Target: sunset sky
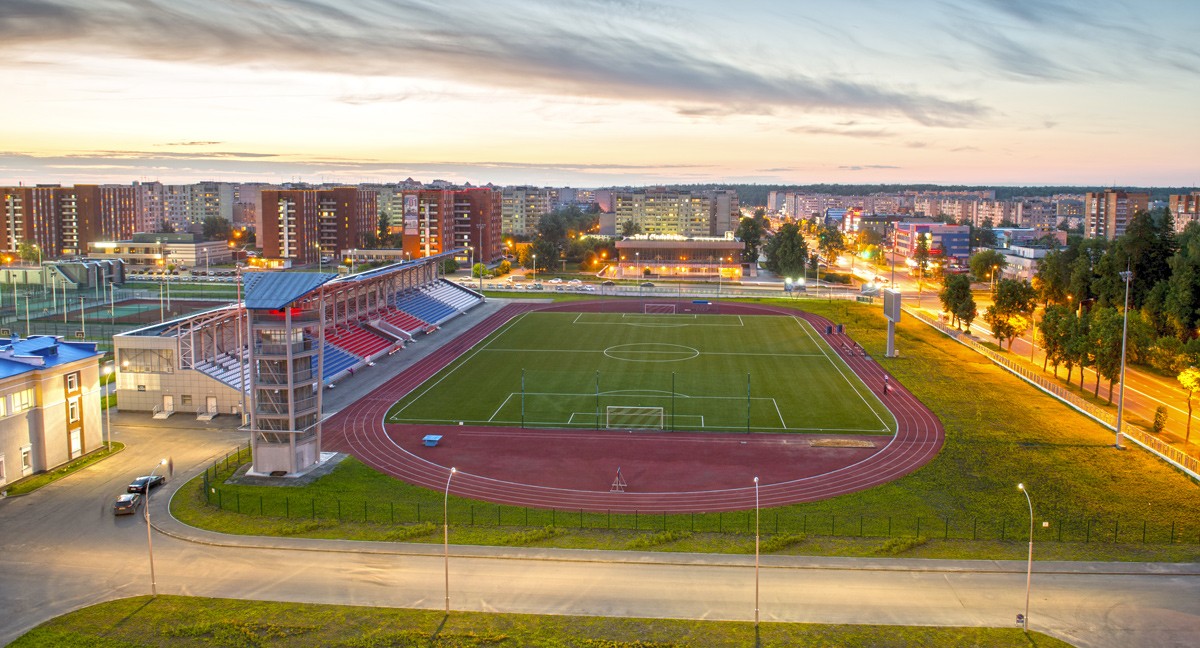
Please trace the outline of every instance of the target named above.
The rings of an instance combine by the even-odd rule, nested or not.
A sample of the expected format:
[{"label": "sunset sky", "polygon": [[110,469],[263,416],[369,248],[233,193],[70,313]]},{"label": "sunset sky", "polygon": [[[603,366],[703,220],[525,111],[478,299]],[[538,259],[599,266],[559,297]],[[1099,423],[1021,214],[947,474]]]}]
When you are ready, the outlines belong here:
[{"label": "sunset sky", "polygon": [[1200,2],[1177,0],[1115,2],[1104,0],[843,0],[642,2],[634,0],[0,0],[0,184],[227,180],[231,181],[388,182],[411,178],[476,183],[594,186],[688,182],[1057,184],[1179,186],[1200,184]]}]

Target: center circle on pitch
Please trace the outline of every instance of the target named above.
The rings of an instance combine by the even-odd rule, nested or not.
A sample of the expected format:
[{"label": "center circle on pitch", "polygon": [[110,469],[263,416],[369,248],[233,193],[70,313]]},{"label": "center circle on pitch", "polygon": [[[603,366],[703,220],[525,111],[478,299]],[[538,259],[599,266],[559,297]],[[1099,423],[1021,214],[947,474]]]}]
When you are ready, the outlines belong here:
[{"label": "center circle on pitch", "polygon": [[674,362],[688,360],[699,356],[699,351],[692,347],[680,345],[661,343],[635,343],[614,346],[606,348],[603,352],[605,356],[618,360],[636,362]]}]

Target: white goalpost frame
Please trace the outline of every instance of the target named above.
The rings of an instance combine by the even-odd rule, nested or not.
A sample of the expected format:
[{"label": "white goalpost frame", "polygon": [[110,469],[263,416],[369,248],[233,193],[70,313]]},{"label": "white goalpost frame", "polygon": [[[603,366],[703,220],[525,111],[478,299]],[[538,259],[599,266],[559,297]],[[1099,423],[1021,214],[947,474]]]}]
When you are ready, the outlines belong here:
[{"label": "white goalpost frame", "polygon": [[665,429],[665,408],[654,406],[611,406],[606,406],[605,415],[605,429]]},{"label": "white goalpost frame", "polygon": [[672,303],[647,303],[643,305],[643,314],[676,314],[676,304]]}]

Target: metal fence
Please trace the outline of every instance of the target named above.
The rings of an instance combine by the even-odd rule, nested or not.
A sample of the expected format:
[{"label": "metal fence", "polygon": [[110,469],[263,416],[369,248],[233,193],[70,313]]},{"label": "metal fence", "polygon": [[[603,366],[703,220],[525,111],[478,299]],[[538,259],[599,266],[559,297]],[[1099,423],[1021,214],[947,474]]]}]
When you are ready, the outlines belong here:
[{"label": "metal fence", "polygon": [[[1116,419],[1115,415],[1073,393],[1061,384],[1047,377],[1033,366],[991,349],[975,341],[958,329],[928,317],[921,312],[905,307],[905,312],[914,318],[938,330],[967,347],[981,354],[996,364],[1115,432],[1116,428]],[[1200,459],[1189,455],[1149,433],[1126,422],[1122,425],[1122,435],[1157,456],[1196,479],[1200,479]]]},{"label": "metal fence", "polygon": [[[225,485],[224,481],[251,457],[247,444],[212,462],[201,478],[207,505],[223,510],[248,515],[321,523],[351,522],[384,525],[412,525],[443,520],[443,503],[440,497],[425,501],[382,501],[377,498],[291,495],[287,489]],[[500,528],[537,528],[551,526],[565,529],[754,534],[754,511],[673,514],[659,511],[611,512],[535,508],[470,502],[457,499],[451,500],[447,511],[450,522],[457,526]],[[761,528],[765,533],[857,538],[917,537],[953,540],[1024,540],[1028,538],[1028,518],[939,517],[800,513],[772,510],[762,517]],[[1035,527],[1035,538],[1042,541],[1165,544],[1200,544],[1200,520],[1070,518],[1049,519],[1050,527]]]}]

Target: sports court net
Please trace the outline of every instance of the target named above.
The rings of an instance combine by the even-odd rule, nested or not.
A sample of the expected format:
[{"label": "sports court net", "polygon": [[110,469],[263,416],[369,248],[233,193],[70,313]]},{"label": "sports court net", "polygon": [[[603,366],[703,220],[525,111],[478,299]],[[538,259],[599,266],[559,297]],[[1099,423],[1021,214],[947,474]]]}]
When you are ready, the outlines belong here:
[{"label": "sports court net", "polygon": [[656,407],[607,406],[606,411],[606,427],[612,429],[664,429],[664,408]]}]

